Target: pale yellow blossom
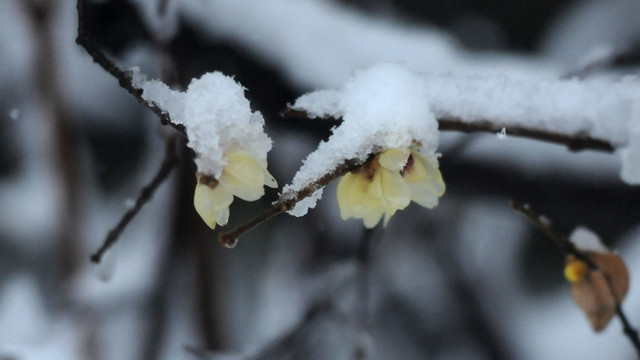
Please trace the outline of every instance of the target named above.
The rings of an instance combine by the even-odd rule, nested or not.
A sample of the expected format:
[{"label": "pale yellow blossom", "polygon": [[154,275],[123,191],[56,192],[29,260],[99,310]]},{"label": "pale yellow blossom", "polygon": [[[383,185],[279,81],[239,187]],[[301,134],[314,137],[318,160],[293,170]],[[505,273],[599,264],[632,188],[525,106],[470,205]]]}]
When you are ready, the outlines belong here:
[{"label": "pale yellow blossom", "polygon": [[358,169],[343,176],[338,185],[337,196],[341,217],[345,220],[352,217],[362,219],[366,228],[373,228],[384,217],[383,225],[386,226],[389,220],[397,211],[406,208],[413,201],[424,207],[432,208],[437,205],[439,197],[443,195],[445,188],[436,158],[427,157],[415,149],[403,148],[386,150],[377,155],[369,162]]},{"label": "pale yellow blossom", "polygon": [[195,189],[194,198],[194,207],[198,213],[208,226],[214,229],[216,225],[224,225],[228,222],[229,214],[229,207],[233,200],[234,195],[246,201],[255,201],[264,195],[264,186],[277,187],[277,182],[268,171],[266,160],[259,159],[246,152],[240,151],[234,151],[227,155],[227,163],[223,168],[220,178],[216,179],[198,176],[198,182]]}]

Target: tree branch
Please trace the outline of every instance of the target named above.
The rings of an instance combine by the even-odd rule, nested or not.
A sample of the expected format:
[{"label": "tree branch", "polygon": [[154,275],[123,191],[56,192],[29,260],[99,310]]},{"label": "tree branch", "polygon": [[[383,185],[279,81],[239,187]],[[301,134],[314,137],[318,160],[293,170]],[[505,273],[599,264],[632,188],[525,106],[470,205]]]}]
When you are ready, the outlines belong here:
[{"label": "tree branch", "polygon": [[231,231],[223,233],[219,235],[219,240],[221,244],[229,248],[233,248],[237,243],[238,237],[260,224],[281,213],[293,209],[298,202],[312,195],[317,190],[327,185],[333,180],[344,175],[348,172],[356,169],[363,164],[356,160],[348,160],[339,165],[332,171],[326,174],[314,182],[309,184],[298,191],[294,193],[286,193],[281,195],[279,199],[269,208],[261,214],[244,224]]},{"label": "tree branch", "polygon": [[78,29],[78,34],[76,38],[76,43],[84,48],[94,61],[106,71],[117,79],[120,86],[132,95],[143,105],[152,111],[159,117],[162,124],[171,126],[182,134],[186,136],[184,127],[171,122],[170,115],[154,103],[146,100],[142,96],[142,90],[134,87],[132,82],[133,76],[133,72],[123,70],[114,64],[96,44],[90,34],[88,22],[88,0],[77,0]]},{"label": "tree branch", "polygon": [[[454,131],[468,133],[482,132],[495,134],[506,128],[509,135],[543,141],[567,146],[570,151],[595,150],[607,152],[614,152],[614,147],[607,141],[590,137],[586,134],[570,135],[531,128],[502,124],[488,120],[476,120],[472,122],[467,122],[455,117],[444,117],[437,119],[439,124],[439,130],[446,131]],[[284,117],[312,119],[306,111],[288,107],[280,113]],[[335,121],[341,121],[341,119],[336,119],[328,117],[327,119]]]},{"label": "tree branch", "polygon": [[592,270],[601,272],[605,279],[608,288],[616,304],[616,314],[622,323],[625,336],[629,339],[640,358],[640,338],[636,329],[632,327],[622,309],[620,300],[617,296],[614,288],[612,280],[608,273],[599,268],[591,258],[585,253],[576,247],[571,241],[561,234],[551,226],[551,222],[545,217],[535,213],[528,204],[525,204],[511,198],[509,202],[514,210],[524,215],[539,229],[555,242],[558,247],[564,255],[570,254],[582,261]]},{"label": "tree branch", "polygon": [[171,137],[166,140],[165,151],[165,156],[160,168],[150,183],[143,188],[140,192],[133,207],[128,210],[122,217],[118,223],[108,234],[102,245],[90,258],[93,263],[100,263],[104,253],[108,250],[115,244],[126,227],[142,208],[152,197],[156,189],[166,180],[174,166],[179,162],[175,152],[175,137]]}]

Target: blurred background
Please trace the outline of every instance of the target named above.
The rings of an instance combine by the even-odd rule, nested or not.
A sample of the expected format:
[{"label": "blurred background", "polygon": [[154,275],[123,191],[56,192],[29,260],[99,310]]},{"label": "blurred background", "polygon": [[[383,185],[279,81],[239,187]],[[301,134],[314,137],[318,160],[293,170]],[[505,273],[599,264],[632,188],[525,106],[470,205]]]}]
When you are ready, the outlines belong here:
[{"label": "blurred background", "polygon": [[[579,224],[595,231],[628,262],[632,288],[623,307],[633,325],[640,325],[640,294],[634,276],[640,273],[640,190],[619,180],[619,159],[613,154],[588,151],[573,153],[562,146],[489,134],[442,133],[440,164],[448,190],[434,211],[413,205],[393,217],[388,226],[366,231],[359,220],[341,221],[332,183],[317,206],[301,219],[282,214],[243,236],[235,250],[223,249],[216,240],[220,230],[211,231],[199,218],[192,206],[195,167],[185,139],[129,95],[74,42],[77,34],[76,2],[69,0],[4,0],[0,2],[0,359],[551,359],[632,359],[637,356],[616,318],[600,335],[592,332],[584,315],[574,306],[562,275],[564,259],[553,243],[508,206],[509,197],[528,202],[566,234]],[[383,61],[399,62],[416,71],[435,73],[502,74],[507,77],[542,78],[637,75],[640,62],[640,3],[626,0],[574,1],[251,0],[89,0],[88,23],[93,40],[122,68],[138,67],[151,78],[159,78],[176,89],[184,89],[193,78],[218,69],[244,85],[254,110],[262,112],[273,144],[268,166],[281,186],[288,183],[308,153],[329,136],[333,121],[283,118],[278,114],[301,94],[315,89],[339,86],[354,70]],[[89,258],[161,166],[166,140],[175,138],[180,163],[128,227],[100,265],[92,266]],[[268,188],[264,199],[250,204],[237,199],[233,204],[227,231],[265,210],[279,192]]]}]

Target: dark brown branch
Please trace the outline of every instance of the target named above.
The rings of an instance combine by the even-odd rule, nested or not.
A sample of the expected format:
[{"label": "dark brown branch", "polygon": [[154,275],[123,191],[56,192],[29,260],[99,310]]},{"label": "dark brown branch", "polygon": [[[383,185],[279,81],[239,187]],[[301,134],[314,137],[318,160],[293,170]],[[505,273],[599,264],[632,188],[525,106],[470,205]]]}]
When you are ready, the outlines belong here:
[{"label": "dark brown branch", "polygon": [[150,200],[157,189],[167,178],[178,161],[175,151],[175,136],[167,139],[165,147],[165,156],[160,168],[150,183],[141,190],[135,202],[134,206],[127,211],[122,217],[118,223],[108,234],[102,245],[90,258],[93,263],[100,263],[104,253],[110,249],[115,244],[126,227],[146,203]]},{"label": "dark brown branch", "polygon": [[348,160],[339,165],[332,171],[326,174],[314,182],[310,184],[293,194],[290,193],[282,194],[279,200],[273,204],[270,208],[248,222],[238,227],[231,231],[220,234],[219,239],[220,243],[225,246],[231,248],[236,245],[239,237],[246,232],[258,225],[283,212],[293,209],[298,202],[312,195],[317,190],[325,186],[335,179],[359,167],[362,163],[355,160]]},{"label": "dark brown branch", "polygon": [[134,75],[132,71],[127,71],[123,70],[114,64],[96,44],[90,34],[88,22],[88,0],[77,0],[78,29],[78,34],[76,39],[76,43],[84,48],[92,58],[94,62],[101,66],[102,68],[117,79],[120,86],[136,98],[139,102],[152,111],[160,118],[162,124],[171,126],[182,134],[186,136],[183,126],[174,124],[171,120],[170,115],[159,107],[153,102],[145,100],[142,96],[142,90],[134,87],[132,80]]},{"label": "dark brown branch", "polygon": [[594,150],[609,152],[614,152],[614,147],[607,141],[590,137],[585,134],[572,136],[560,133],[546,131],[530,128],[503,125],[488,121],[476,121],[469,123],[453,117],[438,118],[439,125],[439,129],[445,131],[455,131],[469,133],[481,132],[496,133],[500,132],[505,127],[509,136],[515,136],[564,145],[571,151]]},{"label": "dark brown branch", "polygon": [[605,279],[608,289],[616,304],[616,314],[621,321],[623,326],[623,331],[634,347],[640,358],[640,338],[638,332],[629,322],[620,305],[621,301],[617,296],[611,278],[607,272],[601,270],[589,256],[574,245],[571,241],[561,234],[551,226],[551,222],[546,218],[534,212],[528,204],[525,204],[511,198],[509,202],[514,210],[523,214],[539,229],[545,233],[549,238],[553,240],[564,255],[570,254],[582,261],[592,270],[601,272]]},{"label": "dark brown branch", "polygon": [[[487,120],[476,120],[472,122],[467,122],[455,117],[443,117],[438,119],[439,126],[439,130],[446,131],[454,131],[468,133],[482,132],[495,134],[506,128],[507,134],[511,136],[515,136],[548,142],[567,146],[569,150],[573,151],[588,150],[595,150],[607,152],[613,152],[614,148],[610,143],[604,140],[590,137],[585,134],[570,135],[530,128],[515,126],[510,126]],[[304,118],[308,119],[311,117],[304,111],[288,107],[280,113],[284,117]],[[329,120],[341,120],[328,117]]]}]

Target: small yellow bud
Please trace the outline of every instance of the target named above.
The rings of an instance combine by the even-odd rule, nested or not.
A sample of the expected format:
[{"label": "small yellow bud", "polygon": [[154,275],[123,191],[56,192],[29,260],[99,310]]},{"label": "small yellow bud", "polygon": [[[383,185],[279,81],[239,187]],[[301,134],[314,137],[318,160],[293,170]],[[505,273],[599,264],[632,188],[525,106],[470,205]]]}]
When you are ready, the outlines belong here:
[{"label": "small yellow bud", "polygon": [[564,269],[564,273],[565,277],[568,281],[573,283],[582,280],[588,270],[588,266],[582,261],[577,259],[573,259],[575,260],[568,261]]}]

